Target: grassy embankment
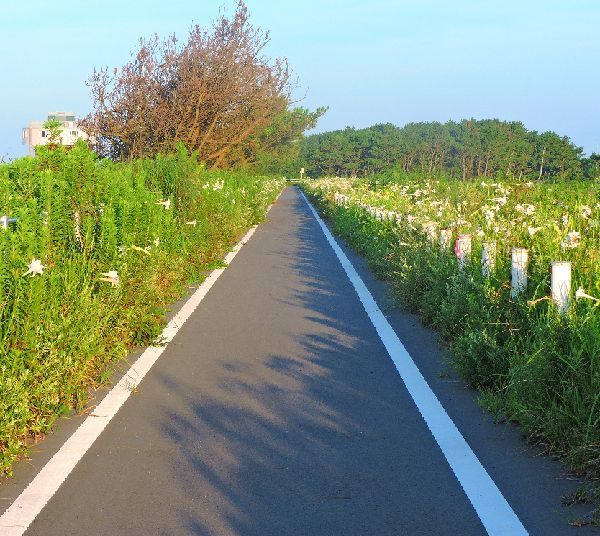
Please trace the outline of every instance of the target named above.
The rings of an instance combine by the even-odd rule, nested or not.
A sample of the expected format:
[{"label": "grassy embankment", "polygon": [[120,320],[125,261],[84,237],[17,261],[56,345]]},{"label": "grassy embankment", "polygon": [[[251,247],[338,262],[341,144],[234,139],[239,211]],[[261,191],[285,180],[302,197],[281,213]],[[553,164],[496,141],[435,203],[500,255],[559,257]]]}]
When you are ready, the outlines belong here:
[{"label": "grassy embankment", "polygon": [[264,217],[266,207],[283,187],[282,181],[230,172],[207,171],[182,149],[178,154],[124,163],[101,162],[84,146],[76,146],[71,152],[42,150],[35,158],[24,158],[0,166],[0,212],[19,221],[0,233],[0,447],[0,472],[9,473],[12,464],[30,442],[46,432],[58,416],[86,404],[91,389],[109,380],[113,363],[125,356],[129,347],[150,344],[161,331],[167,306],[185,293],[188,283],[201,280],[203,271],[219,260],[244,231]]},{"label": "grassy embankment", "polygon": [[[564,456],[571,467],[596,479],[600,477],[600,304],[582,293],[600,299],[600,183],[573,181],[555,184],[510,183],[481,183],[424,179],[387,181],[374,179],[366,180],[325,179],[305,182],[303,186],[331,222],[333,229],[369,260],[376,271],[393,285],[400,305],[420,313],[425,322],[435,327],[448,344],[452,361],[469,385],[480,390],[483,406],[518,423],[524,432],[551,452]],[[572,293],[568,314],[560,314],[550,298],[550,262],[559,260],[572,262]],[[512,246],[529,249],[528,283],[525,292],[511,299],[510,259]],[[472,233],[473,247],[463,272],[459,270],[454,245],[458,233]],[[496,265],[487,278],[482,275],[481,254],[483,241],[496,241]],[[373,216],[358,203],[396,212],[393,222]],[[440,247],[440,229],[452,229],[451,245],[447,248]],[[337,204],[333,200],[336,192],[349,196],[348,202]]]}]

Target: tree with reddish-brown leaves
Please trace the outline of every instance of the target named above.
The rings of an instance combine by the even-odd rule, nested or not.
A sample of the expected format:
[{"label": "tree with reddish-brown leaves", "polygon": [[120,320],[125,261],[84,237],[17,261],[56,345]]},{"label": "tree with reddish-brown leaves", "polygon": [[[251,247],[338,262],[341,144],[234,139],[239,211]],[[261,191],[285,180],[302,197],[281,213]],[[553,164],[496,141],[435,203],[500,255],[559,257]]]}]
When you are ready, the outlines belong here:
[{"label": "tree with reddish-brown leaves", "polygon": [[[262,53],[269,40],[269,34],[250,25],[247,7],[240,1],[234,14],[230,19],[223,12],[208,30],[196,25],[191,28],[187,42],[180,45],[175,36],[162,41],[156,36],[150,39],[141,39],[139,49],[121,70],[96,69],[89,81],[94,102],[94,111],[82,121],[82,127],[92,137],[97,153],[115,159],[130,159],[173,150],[177,142],[183,142],[188,149],[196,151],[199,159],[215,167],[231,166],[260,152],[260,141],[270,126],[280,125],[292,102],[291,94],[294,86],[286,59],[278,58],[270,62]],[[295,115],[294,131],[297,137],[314,123],[325,110],[321,108],[315,112]],[[289,129],[279,129],[286,132],[280,142],[289,143]],[[305,123],[297,125],[297,117],[305,117]],[[268,144],[273,145],[274,140],[268,139]]]}]

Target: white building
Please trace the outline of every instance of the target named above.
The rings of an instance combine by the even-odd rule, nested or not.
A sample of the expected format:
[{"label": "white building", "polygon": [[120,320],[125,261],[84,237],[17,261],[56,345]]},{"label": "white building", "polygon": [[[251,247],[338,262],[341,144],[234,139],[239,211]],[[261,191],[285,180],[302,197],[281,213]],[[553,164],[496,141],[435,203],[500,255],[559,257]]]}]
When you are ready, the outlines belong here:
[{"label": "white building", "polygon": [[[65,146],[72,146],[80,139],[86,140],[90,137],[78,127],[78,122],[73,112],[49,112],[47,120],[56,120],[60,122],[62,126],[62,132],[60,136],[60,143]],[[35,146],[49,143],[50,130],[43,128],[44,121],[31,121],[27,127],[23,129],[22,135],[23,143],[28,145],[30,154],[32,154]]]}]

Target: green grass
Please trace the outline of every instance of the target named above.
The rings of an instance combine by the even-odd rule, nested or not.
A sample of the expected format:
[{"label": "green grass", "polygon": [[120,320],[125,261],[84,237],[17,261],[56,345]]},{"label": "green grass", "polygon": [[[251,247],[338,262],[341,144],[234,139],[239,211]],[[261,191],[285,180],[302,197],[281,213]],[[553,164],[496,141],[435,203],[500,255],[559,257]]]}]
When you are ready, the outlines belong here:
[{"label": "green grass", "polygon": [[[130,347],[150,344],[160,334],[168,305],[184,294],[189,283],[200,280],[207,269],[216,265],[247,228],[263,219],[266,208],[284,186],[284,181],[230,172],[209,172],[182,148],[174,155],[160,155],[155,159],[121,163],[99,160],[82,144],[69,151],[42,149],[37,156],[20,159],[0,166],[0,212],[19,219],[18,223],[0,234],[0,472],[9,473],[13,462],[33,439],[46,433],[58,416],[85,405],[91,390],[110,378],[111,363],[124,357]],[[40,260],[45,267],[41,275],[24,275],[33,259]],[[101,275],[114,270],[118,275],[118,285],[113,285]]]}]

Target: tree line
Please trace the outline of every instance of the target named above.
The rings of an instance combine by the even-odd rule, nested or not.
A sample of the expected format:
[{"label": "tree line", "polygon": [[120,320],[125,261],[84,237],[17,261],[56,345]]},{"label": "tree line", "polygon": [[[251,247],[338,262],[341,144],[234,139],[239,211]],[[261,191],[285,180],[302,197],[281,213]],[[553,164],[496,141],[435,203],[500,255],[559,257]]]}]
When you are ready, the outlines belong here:
[{"label": "tree line", "polygon": [[569,138],[549,131],[541,133],[527,130],[521,122],[493,119],[479,120],[471,119],[459,121],[410,123],[402,127],[387,123],[360,129],[349,128],[307,136],[302,140],[300,161],[310,176],[361,176],[395,170],[428,174],[444,174],[465,180],[499,176],[521,178],[525,177],[546,180],[600,176],[600,155],[583,156],[583,149],[574,145]]}]

